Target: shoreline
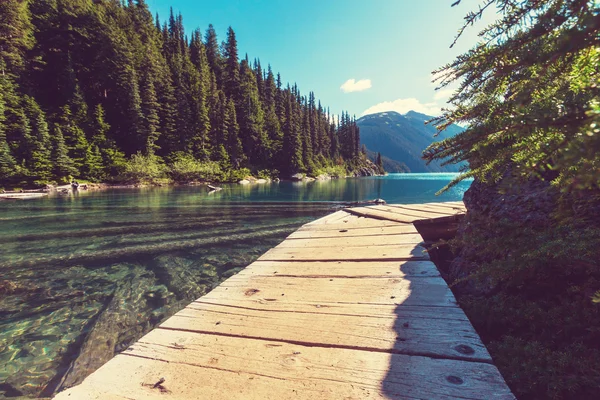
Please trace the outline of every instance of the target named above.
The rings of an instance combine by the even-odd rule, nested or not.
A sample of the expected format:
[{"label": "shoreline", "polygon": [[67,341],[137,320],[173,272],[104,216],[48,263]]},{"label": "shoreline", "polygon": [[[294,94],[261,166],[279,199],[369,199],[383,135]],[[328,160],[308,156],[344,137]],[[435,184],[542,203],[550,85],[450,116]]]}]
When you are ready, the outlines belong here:
[{"label": "shoreline", "polygon": [[[153,187],[186,186],[206,186],[212,191],[217,191],[223,189],[215,185],[228,184],[255,185],[284,182],[303,182],[326,181],[336,179],[359,178],[369,176],[386,176],[387,174],[380,174],[340,177],[323,174],[316,177],[294,175],[288,178],[263,179],[252,176],[246,176],[242,180],[230,182],[200,181],[176,182],[177,181],[163,182],[112,183],[105,182],[95,183],[85,182],[80,184],[78,191],[95,191],[113,189],[131,189]],[[46,184],[45,187],[40,188],[12,190],[3,190],[0,193],[0,200],[10,200],[32,198],[38,198],[44,196],[35,196],[35,194],[48,194],[56,192],[60,194],[67,194],[73,192],[71,184],[56,185]]]}]

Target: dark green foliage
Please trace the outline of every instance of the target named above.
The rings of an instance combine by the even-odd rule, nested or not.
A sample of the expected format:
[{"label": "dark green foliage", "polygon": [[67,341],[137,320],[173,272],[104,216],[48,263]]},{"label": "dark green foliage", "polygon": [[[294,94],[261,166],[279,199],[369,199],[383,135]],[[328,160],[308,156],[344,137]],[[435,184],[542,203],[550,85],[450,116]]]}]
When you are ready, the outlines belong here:
[{"label": "dark green foliage", "polygon": [[452,245],[457,247],[468,246],[478,258],[468,260],[474,267],[469,278],[494,289],[486,295],[458,295],[459,302],[482,337],[504,377],[519,399],[596,399],[600,383],[600,308],[590,298],[600,285],[600,272],[597,261],[600,257],[600,230],[596,227],[577,227],[572,221],[552,228],[483,217],[469,220],[469,231]]},{"label": "dark green foliage", "polygon": [[[352,159],[358,154],[358,128],[347,119],[340,134],[312,92],[306,97],[301,95],[297,87],[283,89],[280,74],[274,74],[270,66],[264,71],[259,60],[250,65],[247,55],[240,63],[235,32],[231,27],[221,49],[214,28],[210,24],[203,41],[199,29],[186,36],[182,16],[171,12],[164,24],[152,16],[145,1],[47,0],[7,0],[0,3],[0,112],[0,181],[65,181],[70,176],[80,179],[109,180],[118,178],[154,180],[165,178],[164,169],[175,164],[163,165],[160,160],[173,160],[176,154],[182,168],[217,161],[223,170],[220,176],[231,178],[238,173],[228,173],[227,169],[277,170],[292,173],[328,167],[332,164],[330,157]],[[143,162],[151,163],[145,171]]]},{"label": "dark green foliage", "polygon": [[[483,199],[476,198],[460,238],[454,242],[457,249],[462,249],[460,273],[465,277],[457,281],[458,299],[489,349],[502,374],[519,399],[598,399],[600,391],[600,307],[596,302],[600,285],[600,231],[597,225],[600,218],[600,137],[598,128],[600,112],[598,77],[600,66],[600,24],[598,2],[581,0],[549,0],[517,2],[505,0],[490,0],[480,11],[467,14],[466,25],[479,18],[486,8],[496,5],[501,17],[481,34],[482,39],[476,47],[438,71],[442,86],[459,79],[460,87],[450,100],[454,107],[437,120],[440,130],[455,122],[469,125],[464,132],[429,146],[425,159],[469,163],[470,169],[456,181],[471,176],[477,178],[474,185],[489,187]],[[534,184],[546,186],[547,192],[542,196],[531,188]],[[514,220],[498,218],[498,214],[520,216]],[[516,197],[511,209],[500,203]],[[479,289],[469,293],[464,286]]]},{"label": "dark green foliage", "polygon": [[53,131],[52,166],[52,173],[59,183],[65,183],[69,182],[72,176],[78,173],[77,169],[74,167],[73,162],[68,155],[68,150],[61,129],[58,125],[55,125]]},{"label": "dark green foliage", "polygon": [[0,181],[7,181],[15,174],[16,170],[16,164],[6,140],[6,135],[4,129],[4,124],[5,118],[4,114],[5,106],[3,95],[2,87],[0,85]]},{"label": "dark green foliage", "polygon": [[0,25],[0,74],[17,74],[25,66],[25,53],[33,44],[33,29],[30,19],[30,12],[26,1],[18,0],[4,0],[0,2],[0,15],[3,21]]},{"label": "dark green foliage", "polygon": [[51,142],[49,130],[45,115],[33,98],[25,95],[23,101],[24,103],[25,113],[30,122],[30,129],[26,144],[28,151],[26,162],[29,176],[38,181],[47,181],[51,176],[52,161],[51,158]]},{"label": "dark green foliage", "polygon": [[239,134],[239,127],[237,121],[235,106],[233,100],[229,100],[227,107],[224,113],[223,126],[223,134],[225,137],[226,149],[226,153],[228,156],[232,166],[237,169],[245,160],[242,143]]},{"label": "dark green foliage", "polygon": [[[527,1],[516,4],[508,0],[493,0],[486,2],[502,11],[501,18],[482,32],[483,40],[472,50],[436,72],[441,88],[455,81],[460,81],[460,86],[449,102],[456,106],[436,120],[439,130],[453,123],[469,124],[465,132],[430,146],[424,155],[427,160],[444,160],[448,163],[469,160],[470,170],[457,179],[475,176],[484,182],[498,182],[510,166],[513,174],[523,179],[532,176],[550,177],[566,191],[600,187],[600,175],[597,168],[600,163],[600,111],[598,78],[600,74],[600,8],[597,1],[571,0],[559,1],[553,0]],[[467,21],[476,20],[485,8],[469,15]]]},{"label": "dark green foliage", "polygon": [[[376,164],[379,169],[379,173],[381,174],[385,173],[385,171],[382,158],[381,153],[378,152],[377,155]],[[364,146],[365,154],[367,154],[367,150]]]}]

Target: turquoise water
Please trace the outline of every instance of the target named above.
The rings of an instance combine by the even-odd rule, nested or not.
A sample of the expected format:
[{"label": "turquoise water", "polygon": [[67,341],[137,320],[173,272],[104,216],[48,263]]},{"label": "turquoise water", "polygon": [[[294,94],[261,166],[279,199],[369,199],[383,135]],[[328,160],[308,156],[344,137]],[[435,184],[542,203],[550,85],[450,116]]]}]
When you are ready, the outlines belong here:
[{"label": "turquoise water", "polygon": [[331,212],[349,202],[382,198],[391,203],[413,203],[460,200],[471,182],[464,182],[438,198],[434,194],[453,178],[455,174],[390,174],[390,176],[294,183],[290,182],[247,185],[224,185],[221,191],[209,193],[205,186],[190,186],[109,190],[25,201],[0,201],[0,382],[0,397],[50,395],[60,388],[75,384],[157,324],[250,263],[301,225]]}]

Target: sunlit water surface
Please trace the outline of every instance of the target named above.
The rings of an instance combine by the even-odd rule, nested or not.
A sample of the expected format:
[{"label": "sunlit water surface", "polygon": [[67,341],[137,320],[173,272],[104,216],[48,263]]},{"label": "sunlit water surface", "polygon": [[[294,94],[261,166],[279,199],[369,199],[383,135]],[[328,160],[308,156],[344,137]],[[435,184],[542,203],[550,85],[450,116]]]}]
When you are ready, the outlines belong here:
[{"label": "sunlit water surface", "polygon": [[93,370],[153,327],[257,258],[303,224],[333,211],[344,203],[383,198],[389,203],[416,203],[460,200],[471,182],[462,182],[439,197],[434,194],[453,178],[455,174],[391,174],[386,177],[346,179],[300,183],[285,182],[253,185],[225,185],[222,191],[209,194],[205,186],[108,190],[24,201],[0,201],[0,389],[0,397],[31,396],[47,396],[61,388],[78,383]]}]

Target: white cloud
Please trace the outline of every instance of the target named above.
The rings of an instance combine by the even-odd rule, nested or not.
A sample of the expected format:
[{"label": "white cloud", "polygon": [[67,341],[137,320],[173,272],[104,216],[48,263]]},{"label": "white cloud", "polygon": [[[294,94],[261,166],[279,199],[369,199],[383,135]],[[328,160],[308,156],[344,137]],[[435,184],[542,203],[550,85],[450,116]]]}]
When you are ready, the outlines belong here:
[{"label": "white cloud", "polygon": [[397,99],[393,101],[388,101],[377,104],[369,108],[361,114],[364,115],[390,111],[395,111],[401,114],[404,114],[411,110],[428,115],[435,116],[442,114],[440,105],[435,102],[421,103],[417,98],[408,98],[406,99]]},{"label": "white cloud", "polygon": [[342,84],[340,88],[344,93],[357,92],[363,91],[368,89],[372,87],[370,79],[362,79],[357,81],[353,78],[348,80],[343,84]]},{"label": "white cloud", "polygon": [[452,89],[447,88],[443,89],[437,90],[436,91],[433,97],[435,101],[439,101],[441,100],[445,103],[451,96],[454,92],[454,90]]}]

